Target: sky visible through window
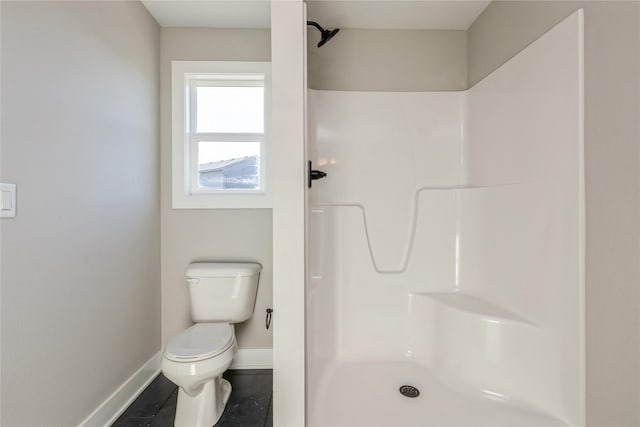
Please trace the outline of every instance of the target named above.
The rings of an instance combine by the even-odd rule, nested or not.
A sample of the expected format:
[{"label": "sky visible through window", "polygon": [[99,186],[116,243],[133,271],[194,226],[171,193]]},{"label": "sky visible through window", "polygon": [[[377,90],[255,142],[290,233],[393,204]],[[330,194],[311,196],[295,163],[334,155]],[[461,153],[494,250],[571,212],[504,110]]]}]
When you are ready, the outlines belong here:
[{"label": "sky visible through window", "polygon": [[202,86],[197,88],[197,104],[196,108],[197,114],[196,120],[197,126],[197,133],[255,133],[259,134],[264,132],[264,87],[230,87]]}]

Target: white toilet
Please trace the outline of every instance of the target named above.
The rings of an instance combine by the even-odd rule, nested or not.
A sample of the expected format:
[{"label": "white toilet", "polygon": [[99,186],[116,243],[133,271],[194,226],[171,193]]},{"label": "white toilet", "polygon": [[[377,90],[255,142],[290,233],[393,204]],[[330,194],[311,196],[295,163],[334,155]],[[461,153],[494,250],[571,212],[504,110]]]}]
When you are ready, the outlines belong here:
[{"label": "white toilet", "polygon": [[248,320],[253,315],[259,276],[262,266],[254,263],[190,263],[185,273],[189,285],[191,317],[195,324],[170,341],[164,352],[161,364],[162,373],[179,387],[179,392],[174,427],[211,427],[217,423],[223,412],[231,391],[231,384],[221,376],[229,368],[237,349],[233,324]]}]

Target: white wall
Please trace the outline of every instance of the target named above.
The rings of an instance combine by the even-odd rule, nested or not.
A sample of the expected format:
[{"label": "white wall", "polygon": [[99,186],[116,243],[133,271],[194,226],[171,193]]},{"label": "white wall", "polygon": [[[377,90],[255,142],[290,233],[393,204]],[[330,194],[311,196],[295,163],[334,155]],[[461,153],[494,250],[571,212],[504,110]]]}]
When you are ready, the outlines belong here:
[{"label": "white wall", "polygon": [[215,210],[171,209],[171,60],[233,61],[270,61],[270,30],[183,28],[166,27],[161,29],[160,75],[161,79],[161,130],[162,140],[161,177],[162,199],[161,205],[162,221],[162,337],[163,345],[192,324],[189,311],[188,289],[184,279],[184,271],[188,264],[195,261],[244,261],[259,262],[263,267],[260,279],[254,317],[243,324],[235,325],[239,348],[272,348],[272,330],[266,331],[264,324],[265,309],[272,306],[272,256],[271,209],[227,209]]},{"label": "white wall", "polygon": [[469,80],[473,85],[577,8],[583,7],[585,11],[585,168],[586,190],[586,370],[587,426],[624,427],[640,425],[640,285],[640,222],[640,128],[638,124],[640,109],[640,2],[593,1],[577,2],[499,1],[491,3],[469,30]]},{"label": "white wall", "polygon": [[273,183],[273,211],[274,297],[273,408],[273,425],[281,427],[297,427],[305,425],[305,280],[305,194],[304,190],[305,164],[305,71],[305,4],[300,0],[271,1],[272,55],[272,93]]},{"label": "white wall", "polygon": [[2,181],[18,183],[18,218],[2,220],[2,307],[2,426],[70,426],[78,424],[160,349],[160,268],[158,72],[159,28],[141,4],[133,2],[2,2],[2,100]]}]

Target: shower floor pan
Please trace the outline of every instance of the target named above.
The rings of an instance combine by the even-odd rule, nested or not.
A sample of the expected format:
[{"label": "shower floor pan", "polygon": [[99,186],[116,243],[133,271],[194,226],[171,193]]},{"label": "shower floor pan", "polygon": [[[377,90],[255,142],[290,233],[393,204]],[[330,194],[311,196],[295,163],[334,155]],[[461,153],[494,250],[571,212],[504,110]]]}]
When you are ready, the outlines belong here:
[{"label": "shower floor pan", "polygon": [[[437,378],[427,369],[411,363],[336,363],[326,370],[318,387],[316,397],[309,403],[309,427],[419,427],[559,427],[568,425],[558,419],[520,404],[516,404],[503,397],[486,391],[473,390],[447,384]],[[399,390],[404,384],[416,387],[420,393],[417,398],[404,397]]]}]

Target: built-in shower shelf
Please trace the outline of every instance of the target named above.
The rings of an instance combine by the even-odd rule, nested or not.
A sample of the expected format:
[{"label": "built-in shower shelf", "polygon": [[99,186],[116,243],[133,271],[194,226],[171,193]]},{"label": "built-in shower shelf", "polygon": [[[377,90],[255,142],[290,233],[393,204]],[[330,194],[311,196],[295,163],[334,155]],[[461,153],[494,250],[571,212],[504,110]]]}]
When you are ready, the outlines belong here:
[{"label": "built-in shower shelf", "polygon": [[535,323],[509,310],[475,296],[461,292],[416,292],[412,295],[421,295],[432,299],[450,308],[464,312],[474,314],[489,320],[514,322],[532,326],[536,326]]}]

